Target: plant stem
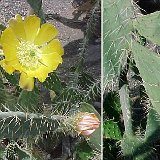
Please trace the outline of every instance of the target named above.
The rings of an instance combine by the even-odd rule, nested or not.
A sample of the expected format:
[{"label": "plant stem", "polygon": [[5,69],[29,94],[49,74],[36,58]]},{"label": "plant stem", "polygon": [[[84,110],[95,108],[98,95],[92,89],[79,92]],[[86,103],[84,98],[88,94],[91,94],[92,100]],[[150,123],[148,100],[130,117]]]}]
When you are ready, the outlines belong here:
[{"label": "plant stem", "polygon": [[131,107],[129,97],[128,89],[127,84],[124,84],[121,88],[119,92],[120,98],[121,107],[123,115],[125,130],[126,135],[133,136],[132,121],[131,111]]}]

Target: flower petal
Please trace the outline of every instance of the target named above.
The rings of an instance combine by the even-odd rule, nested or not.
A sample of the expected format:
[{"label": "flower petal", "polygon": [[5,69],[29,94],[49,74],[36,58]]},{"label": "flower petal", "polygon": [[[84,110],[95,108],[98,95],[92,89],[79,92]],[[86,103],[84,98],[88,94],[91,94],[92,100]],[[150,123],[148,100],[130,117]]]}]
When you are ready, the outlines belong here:
[{"label": "flower petal", "polygon": [[9,22],[9,26],[11,27],[15,34],[18,39],[21,40],[21,39],[26,40],[26,35],[24,27],[24,23],[21,16],[20,15],[16,15],[15,18],[10,20]]},{"label": "flower petal", "polygon": [[41,61],[42,65],[46,66],[46,68],[47,66],[49,70],[52,71],[56,69],[61,62],[62,64],[62,57],[57,53],[53,53],[51,54],[43,55],[42,53],[42,60]]},{"label": "flower petal", "polygon": [[41,66],[36,72],[36,76],[40,82],[44,82],[45,80],[48,76],[49,71],[47,67],[43,66]]},{"label": "flower petal", "polygon": [[18,60],[14,60],[13,62],[12,60],[12,66],[17,70],[20,72],[24,71],[25,73],[25,68],[20,64]]},{"label": "flower petal", "polygon": [[7,46],[9,45],[4,44],[3,46],[3,50],[5,57],[5,58],[7,61],[11,61],[17,59],[16,54],[16,50],[17,52],[16,48],[12,47]]},{"label": "flower petal", "polygon": [[26,34],[26,40],[33,42],[34,42],[34,40],[37,35],[40,28],[40,18],[36,17],[38,16],[31,15],[31,16],[25,18],[24,22],[24,26]]},{"label": "flower petal", "polygon": [[26,74],[27,74],[28,77],[33,77],[38,78],[40,82],[44,82],[47,77],[49,72],[50,72],[48,68],[45,66],[41,66],[35,70],[30,70],[23,67],[21,67],[23,72]]},{"label": "flower petal", "polygon": [[1,59],[0,64],[2,67],[8,74],[12,74],[15,70],[5,59],[3,60],[2,61]]},{"label": "flower petal", "polygon": [[26,89],[28,91],[32,91],[34,87],[34,78],[32,77],[28,77],[27,74],[26,74],[23,72],[22,71],[20,78],[19,84],[22,89]]},{"label": "flower petal", "polygon": [[15,35],[13,31],[9,26],[8,28],[3,31],[1,37],[1,41],[4,54],[7,61],[9,61],[15,59],[16,59],[17,46],[19,45],[19,42]]},{"label": "flower petal", "polygon": [[62,55],[64,54],[64,50],[61,43],[58,39],[55,39],[53,40],[47,45],[41,48],[42,52],[42,54],[59,53],[57,54]]},{"label": "flower petal", "polygon": [[95,129],[91,130],[86,130],[81,132],[80,134],[86,136],[88,136],[92,134],[95,130]]},{"label": "flower petal", "polygon": [[100,122],[97,116],[93,113],[84,112],[80,112],[75,116],[79,118],[77,118],[77,123],[76,125],[77,129],[76,129],[78,133],[83,135],[85,136],[89,136],[91,134],[99,127],[100,123]]},{"label": "flower petal", "polygon": [[48,42],[54,38],[58,33],[58,31],[55,26],[51,25],[53,24],[46,23],[42,25],[38,34],[34,42],[36,45],[42,45]]},{"label": "flower petal", "polygon": [[11,27],[6,28],[2,33],[1,38],[1,44],[3,45],[4,44],[8,44],[10,46],[14,46],[18,45],[19,42],[14,33]]}]

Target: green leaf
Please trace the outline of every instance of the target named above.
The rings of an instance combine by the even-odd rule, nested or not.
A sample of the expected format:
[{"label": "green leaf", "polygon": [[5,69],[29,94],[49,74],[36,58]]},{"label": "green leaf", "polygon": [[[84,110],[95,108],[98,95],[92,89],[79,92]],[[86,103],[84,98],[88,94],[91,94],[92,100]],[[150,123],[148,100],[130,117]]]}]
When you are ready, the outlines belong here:
[{"label": "green leaf", "polygon": [[84,94],[80,89],[72,87],[66,87],[68,88],[64,88],[60,95],[57,95],[53,100],[53,104],[55,105],[58,112],[57,114],[59,113],[63,114],[61,113],[65,113],[72,109],[76,109],[77,111],[77,104],[78,104],[83,101],[84,97]]},{"label": "green leaf", "polygon": [[6,28],[7,27],[2,24],[0,24],[0,30],[2,31],[6,29]]},{"label": "green leaf", "polygon": [[130,0],[120,0],[122,1],[116,0],[105,0],[103,4],[104,9],[103,20],[103,42],[104,40],[103,49],[103,57],[104,65],[103,63],[104,71],[104,81],[103,79],[105,89],[112,81],[115,78],[119,76],[121,68],[125,64],[127,56],[127,50],[129,50],[131,42],[131,38],[132,39],[130,34],[133,28],[131,18],[132,18],[134,14],[133,12],[133,8],[132,4]]},{"label": "green leaf", "polygon": [[17,155],[18,153],[19,159],[30,158],[31,160],[31,155],[19,147],[17,145],[16,150]]},{"label": "green leaf", "polygon": [[95,130],[97,131],[95,131],[90,135],[88,143],[93,149],[94,150],[100,152],[101,152],[101,124],[98,129]]},{"label": "green leaf", "polygon": [[100,120],[101,119],[100,115],[93,106],[87,103],[83,102],[80,104],[79,111],[83,112],[87,112],[96,114],[96,115],[99,119]]},{"label": "green leaf", "polygon": [[17,158],[22,160],[23,159],[28,159],[33,160],[31,154],[19,147],[17,143],[13,141],[11,141],[7,146],[5,149],[4,156],[6,159],[11,160],[16,160]]},{"label": "green leaf", "polygon": [[6,94],[4,85],[2,80],[0,78],[0,104],[5,104],[6,100]]},{"label": "green leaf", "polygon": [[106,138],[109,138],[117,140],[121,140],[122,138],[121,132],[119,127],[117,123],[112,120],[105,120],[103,123],[104,132],[103,130],[104,134],[105,139]]},{"label": "green leaf", "polygon": [[89,74],[85,72],[81,72],[83,73],[79,73],[78,80],[78,85],[80,85],[84,90],[85,88],[85,90],[89,88],[89,86],[93,84],[95,81],[93,77]]},{"label": "green leaf", "polygon": [[111,92],[107,93],[105,97],[104,98],[103,108],[105,112],[105,113],[109,119],[115,119],[113,120],[118,121],[120,120],[121,108],[119,95],[118,93],[113,91],[114,92]]},{"label": "green leaf", "polygon": [[41,18],[42,23],[45,23],[45,16],[42,9],[42,0],[27,0],[27,1],[34,11],[37,16]]},{"label": "green leaf", "polygon": [[41,112],[42,110],[42,109],[39,104],[40,96],[38,92],[37,90],[36,92],[35,88],[33,91],[30,91],[22,90],[19,96],[18,100],[18,104],[19,104],[21,109],[23,109],[20,111],[33,112]]},{"label": "green leaf", "polygon": [[0,146],[0,160],[3,160],[4,158],[5,151],[3,147],[2,149]]},{"label": "green leaf", "polygon": [[48,78],[47,78],[43,84],[43,86],[47,88],[48,89],[53,90],[56,94],[60,94],[61,93],[63,88],[62,84],[60,80],[56,74],[57,73],[53,72],[51,73],[50,73]]},{"label": "green leaf", "polygon": [[93,156],[93,152],[91,147],[85,142],[87,141],[84,141],[80,142],[76,147],[75,152],[76,156],[75,154],[76,157],[74,158],[77,160],[88,160],[92,157],[90,156]]},{"label": "green leaf", "polygon": [[103,148],[104,146],[103,153],[103,159],[106,160],[113,160],[117,159],[117,155],[121,152],[121,148],[117,142],[117,140],[109,139],[103,139]]},{"label": "green leaf", "polygon": [[125,134],[128,136],[133,136],[133,132],[132,121],[131,107],[129,93],[128,87],[125,83],[125,85],[123,85],[119,91],[120,99],[121,107],[123,115],[124,123],[125,130]]},{"label": "green leaf", "polygon": [[145,136],[146,141],[150,140],[149,141],[148,144],[150,141],[153,145],[154,141],[156,143],[160,138],[160,120],[159,122],[160,115],[158,115],[156,111],[152,109],[150,109],[147,117],[147,122]]},{"label": "green leaf", "polygon": [[153,152],[152,147],[146,144],[145,145],[144,139],[140,138],[141,137],[137,138],[134,136],[126,136],[126,134],[123,138],[122,142],[121,140],[121,145],[124,157],[125,160],[146,160],[146,156],[147,158],[147,160],[150,159],[152,159],[153,156],[152,153]]},{"label": "green leaf", "polygon": [[143,16],[140,17],[135,20],[133,24],[134,24],[134,27],[138,30],[139,34],[143,36],[149,40],[153,41],[152,42],[160,45],[160,37],[159,39],[160,31],[159,27],[160,25],[160,12],[154,12],[154,13]]},{"label": "green leaf", "polygon": [[153,52],[144,47],[139,44],[135,42],[134,44],[133,42],[133,52],[135,61],[140,73],[141,78],[142,76],[144,86],[153,106],[153,109],[157,111],[158,114],[160,114],[160,91],[160,76],[159,72],[160,64],[160,57]]},{"label": "green leaf", "polygon": [[13,96],[12,94],[7,91],[6,92],[6,87],[4,85],[2,80],[0,78],[0,109],[1,111],[4,107],[4,105],[8,108],[12,110],[13,108],[14,110],[14,106],[17,102],[17,97]]},{"label": "green leaf", "polygon": [[88,90],[85,91],[87,92],[82,94],[84,94],[84,100],[82,100],[88,103],[91,103],[97,99],[101,97],[101,82],[99,81],[97,81],[93,83],[89,86],[88,85]]},{"label": "green leaf", "polygon": [[22,112],[15,112],[9,111],[7,112],[0,112],[0,139],[4,138],[5,137],[13,139],[22,138],[34,138],[47,132],[53,131],[58,128],[62,119],[63,121],[63,117],[56,115],[49,116],[47,117],[41,114],[37,114]]},{"label": "green leaf", "polygon": [[11,83],[13,85],[20,85],[18,83],[18,79],[19,79],[18,75],[14,74],[10,75],[6,72],[3,70],[1,70],[3,74],[10,84]]}]

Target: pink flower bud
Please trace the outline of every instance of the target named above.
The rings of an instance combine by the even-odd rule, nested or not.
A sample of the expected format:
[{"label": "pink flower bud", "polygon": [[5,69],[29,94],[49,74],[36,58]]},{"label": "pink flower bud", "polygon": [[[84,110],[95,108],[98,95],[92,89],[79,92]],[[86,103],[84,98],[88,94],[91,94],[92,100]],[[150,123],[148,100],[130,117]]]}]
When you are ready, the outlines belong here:
[{"label": "pink flower bud", "polygon": [[94,113],[83,112],[79,112],[81,113],[78,113],[76,123],[77,121],[76,129],[78,133],[85,136],[89,136],[90,135],[99,127],[100,123],[99,119],[97,117]]}]

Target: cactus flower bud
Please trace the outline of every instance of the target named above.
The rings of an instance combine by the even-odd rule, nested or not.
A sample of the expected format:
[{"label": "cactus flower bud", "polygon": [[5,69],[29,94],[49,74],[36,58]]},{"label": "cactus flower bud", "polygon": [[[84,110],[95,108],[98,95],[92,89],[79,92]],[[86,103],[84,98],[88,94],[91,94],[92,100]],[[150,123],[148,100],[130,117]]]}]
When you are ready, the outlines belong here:
[{"label": "cactus flower bud", "polygon": [[90,135],[99,127],[100,123],[99,119],[97,117],[94,113],[83,112],[79,112],[81,113],[78,113],[76,123],[76,131],[80,134],[85,136],[89,136]]}]

